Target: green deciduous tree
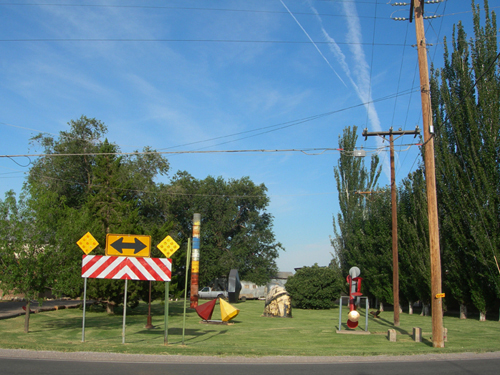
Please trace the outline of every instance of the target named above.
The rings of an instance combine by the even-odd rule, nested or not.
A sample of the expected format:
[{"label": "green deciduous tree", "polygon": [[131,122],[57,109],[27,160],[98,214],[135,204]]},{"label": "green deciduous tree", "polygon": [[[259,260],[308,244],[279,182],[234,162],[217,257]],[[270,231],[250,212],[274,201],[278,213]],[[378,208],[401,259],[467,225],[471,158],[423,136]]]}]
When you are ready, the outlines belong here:
[{"label": "green deciduous tree", "polygon": [[38,221],[34,213],[34,202],[22,196],[17,200],[13,191],[8,191],[4,201],[0,200],[0,263],[1,287],[5,291],[23,295],[27,302],[24,329],[27,334],[29,330],[30,301],[38,298],[47,290],[55,276],[52,271],[56,262],[45,249],[44,244],[50,234],[47,227]]},{"label": "green deciduous tree", "polygon": [[[63,294],[75,297],[80,295],[83,285],[81,277],[81,261],[82,253],[75,244],[89,230],[100,244],[92,254],[103,254],[107,233],[121,233],[144,234],[145,230],[151,231],[155,226],[155,238],[159,243],[169,232],[160,233],[160,228],[165,229],[169,228],[164,217],[159,221],[151,207],[154,203],[149,194],[156,192],[154,178],[159,174],[166,174],[169,167],[168,162],[159,155],[146,147],[144,154],[138,155],[116,156],[120,149],[106,139],[102,140],[108,129],[102,122],[82,116],[79,120],[69,121],[70,131],[61,131],[58,138],[40,135],[33,138],[33,144],[42,146],[46,155],[36,161],[31,169],[26,186],[26,190],[33,201],[37,202],[36,216],[38,221],[52,228],[52,235],[46,239],[45,250],[58,259],[61,265],[53,270],[59,275],[53,285],[55,294]],[[89,297],[100,299],[113,305],[123,300],[123,287],[117,287],[124,282],[116,281],[94,280],[89,283]],[[142,283],[132,283],[130,290],[132,295],[139,296]],[[133,305],[138,299],[129,298]]]},{"label": "green deciduous tree", "polygon": [[200,285],[205,285],[217,278],[226,277],[231,269],[238,269],[240,279],[248,280],[260,285],[264,284],[278,272],[275,260],[283,249],[280,243],[276,241],[272,230],[273,216],[265,210],[269,203],[269,199],[266,194],[267,189],[264,184],[256,185],[247,177],[225,180],[221,177],[215,178],[210,176],[202,180],[197,180],[186,172],[179,172],[173,179],[171,185],[165,188],[173,197],[169,210],[175,217],[176,226],[174,230],[178,232],[182,240],[192,236],[192,221],[194,213],[201,213]]}]

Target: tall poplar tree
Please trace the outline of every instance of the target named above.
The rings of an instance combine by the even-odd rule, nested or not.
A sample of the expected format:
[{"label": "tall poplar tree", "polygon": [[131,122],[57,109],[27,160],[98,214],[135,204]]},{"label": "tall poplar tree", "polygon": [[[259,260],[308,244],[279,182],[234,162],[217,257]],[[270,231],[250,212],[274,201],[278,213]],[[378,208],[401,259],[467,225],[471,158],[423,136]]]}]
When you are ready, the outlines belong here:
[{"label": "tall poplar tree", "polygon": [[498,49],[496,15],[489,11],[488,2],[484,0],[484,15],[482,27],[480,7],[473,2],[472,7],[473,12],[474,38],[468,39],[461,22],[454,28],[451,52],[445,41],[444,68],[433,71],[431,83],[432,101],[435,128],[436,172],[442,238],[443,266],[447,274],[445,282],[454,297],[462,304],[472,303],[481,313],[481,318],[485,319],[486,313],[500,296],[500,281],[495,261],[500,254],[500,65]]},{"label": "tall poplar tree", "polygon": [[[389,303],[387,291],[393,287],[386,280],[387,274],[391,275],[392,271],[387,271],[388,262],[385,253],[384,241],[383,236],[387,241],[387,232],[379,227],[384,225],[383,216],[378,216],[386,207],[381,205],[385,195],[375,190],[381,171],[377,154],[372,156],[369,170],[365,167],[364,159],[353,155],[357,140],[357,126],[344,128],[343,135],[339,137],[339,147],[343,150],[340,155],[338,165],[333,169],[338,192],[340,210],[333,221],[334,237],[331,242],[343,273],[347,275],[349,268],[355,266],[359,267],[364,276],[371,275],[370,285],[366,284],[373,296]],[[371,192],[368,197],[364,194],[359,193]],[[390,236],[388,251],[390,252]],[[390,203],[388,208],[390,216]]]},{"label": "tall poplar tree", "polygon": [[399,252],[400,288],[402,298],[411,304],[412,302],[421,301],[428,305],[431,301],[430,277],[431,273],[430,268],[430,257],[427,210],[427,201],[424,174],[423,169],[419,168],[414,172],[410,173],[408,177],[403,180],[398,190],[398,248]]}]

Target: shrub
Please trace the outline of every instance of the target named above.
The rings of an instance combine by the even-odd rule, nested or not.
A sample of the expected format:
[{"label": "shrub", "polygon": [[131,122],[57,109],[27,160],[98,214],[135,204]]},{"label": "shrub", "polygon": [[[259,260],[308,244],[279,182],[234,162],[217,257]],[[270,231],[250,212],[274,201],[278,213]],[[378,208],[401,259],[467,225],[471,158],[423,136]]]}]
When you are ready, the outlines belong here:
[{"label": "shrub", "polygon": [[285,285],[287,292],[291,295],[293,307],[304,309],[327,309],[331,308],[333,303],[339,296],[344,287],[345,282],[342,278],[341,274],[336,270],[330,267],[320,267],[316,264],[310,267],[304,267],[297,271],[296,274],[288,279]]}]

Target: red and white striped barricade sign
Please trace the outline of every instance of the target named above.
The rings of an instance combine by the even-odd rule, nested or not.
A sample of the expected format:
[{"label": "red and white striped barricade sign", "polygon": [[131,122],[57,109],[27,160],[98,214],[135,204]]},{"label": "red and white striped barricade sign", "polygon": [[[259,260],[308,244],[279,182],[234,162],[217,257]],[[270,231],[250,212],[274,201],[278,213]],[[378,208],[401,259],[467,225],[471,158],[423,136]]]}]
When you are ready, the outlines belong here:
[{"label": "red and white striped barricade sign", "polygon": [[172,264],[171,259],[167,258],[144,258],[132,257],[110,256],[88,255],[83,255],[82,264],[82,278],[112,279],[135,280],[162,281],[170,281]]}]

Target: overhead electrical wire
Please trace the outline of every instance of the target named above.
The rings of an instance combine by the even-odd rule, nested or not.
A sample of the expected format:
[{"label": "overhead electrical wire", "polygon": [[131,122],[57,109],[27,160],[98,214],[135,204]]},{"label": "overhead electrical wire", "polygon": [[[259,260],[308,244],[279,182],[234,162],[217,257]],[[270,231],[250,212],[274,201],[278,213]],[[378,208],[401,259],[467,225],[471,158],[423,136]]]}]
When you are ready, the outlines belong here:
[{"label": "overhead electrical wire", "polygon": [[[83,156],[100,156],[111,155],[124,156],[145,155],[200,154],[233,153],[269,153],[292,152],[299,152],[308,155],[320,155],[329,151],[333,151],[354,154],[355,150],[346,150],[339,148],[320,147],[316,148],[288,149],[252,149],[230,150],[206,150],[172,151],[145,151],[123,152],[98,152],[100,151],[81,153],[52,153],[30,154],[4,155],[0,155],[0,158],[36,157],[60,157]],[[382,147],[373,148],[371,152],[379,152],[389,148],[391,146],[380,146]],[[407,146],[407,150],[399,150],[402,151],[406,151],[412,146],[421,146],[421,143],[412,143],[399,146]],[[370,150],[370,148],[365,148],[365,150]]]},{"label": "overhead electrical wire", "polygon": [[[149,43],[158,42],[181,43],[242,43],[249,44],[254,43],[259,44],[311,44],[311,41],[273,40],[253,40],[231,39],[190,39],[168,38],[1,38],[0,42],[8,43],[27,42],[114,42],[127,43],[134,42]],[[336,41],[335,43],[339,45],[371,45],[371,43],[366,43],[360,42],[356,43],[348,42],[340,42]],[[374,43],[378,46],[402,46],[402,43]],[[317,44],[332,44],[332,42],[326,41],[313,41]]]},{"label": "overhead electrical wire", "polygon": [[256,134],[239,138],[209,146],[206,147],[213,147],[260,135],[266,134],[287,128],[335,114],[355,108],[364,106],[369,103],[374,103],[386,100],[391,99],[396,95],[401,96],[410,94],[419,91],[419,87],[413,87],[415,88],[408,89],[398,94],[393,94],[373,100],[367,103],[362,103],[332,111],[295,120],[290,121],[268,126],[232,134],[213,138],[207,140],[188,143],[178,146],[173,146],[168,148],[158,149],[161,150],[172,149],[172,148],[188,146],[192,145],[230,137],[243,134],[251,133],[262,130],[266,130]]},{"label": "overhead electrical wire", "polygon": [[[239,195],[217,194],[207,194],[193,193],[173,192],[164,190],[160,193],[171,196],[190,196],[209,197],[232,198],[261,198],[261,195]],[[152,194],[158,194],[158,191],[153,191],[137,189],[129,189],[116,187],[112,187],[93,184],[92,187],[97,188],[104,187],[114,191],[133,192],[137,193]],[[268,197],[284,197],[307,196],[330,195],[338,193],[336,192],[322,192],[320,193],[312,193],[290,194],[273,194],[265,195]],[[67,182],[78,185],[82,186],[86,186],[87,184],[71,180],[67,180],[43,175],[38,175],[38,177],[44,178],[55,181]]]},{"label": "overhead electrical wire", "polygon": [[[280,130],[318,119],[345,111],[359,107],[365,106],[368,103],[361,103],[352,106],[346,107],[340,109],[306,117],[299,119],[283,122],[276,124],[226,135],[188,143],[157,149],[159,151],[189,146],[197,144],[209,142],[217,140],[261,131],[260,133],[245,137],[242,137],[225,142],[208,146],[213,147],[223,144],[234,142],[254,136],[261,135]],[[405,90],[399,93],[389,95],[372,100],[370,103],[375,103],[394,98],[396,96],[408,95],[418,91],[419,87],[413,87],[413,88]],[[42,134],[48,134],[56,136],[56,134],[36,129],[19,126],[4,122],[0,122],[3,125],[38,132]]]},{"label": "overhead electrical wire", "polygon": [[[0,5],[18,6],[61,7],[99,8],[147,9],[162,10],[160,9],[171,10],[206,11],[227,12],[248,13],[271,14],[287,14],[287,12],[274,10],[244,9],[217,8],[195,7],[164,6],[140,5],[118,5],[96,4],[68,4],[46,3],[0,3]],[[327,17],[345,17],[345,15],[324,13],[318,14]],[[315,16],[315,13],[303,12],[294,12],[294,14]],[[360,16],[363,18],[375,18],[372,16]]]}]

